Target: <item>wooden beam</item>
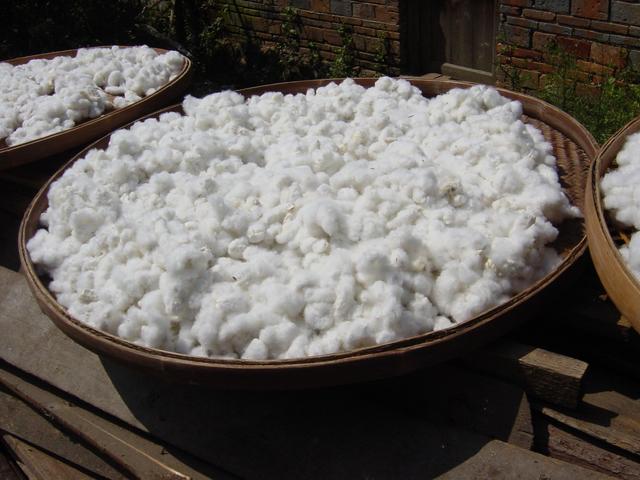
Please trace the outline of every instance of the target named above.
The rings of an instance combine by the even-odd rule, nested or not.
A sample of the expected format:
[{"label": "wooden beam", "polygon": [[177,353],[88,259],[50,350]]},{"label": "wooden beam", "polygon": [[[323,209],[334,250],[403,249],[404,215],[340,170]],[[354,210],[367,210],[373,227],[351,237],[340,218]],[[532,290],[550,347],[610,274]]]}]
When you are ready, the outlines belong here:
[{"label": "wooden beam", "polygon": [[616,448],[612,448],[602,442],[594,442],[591,438],[537,413],[534,418],[536,434],[536,446],[538,451],[557,459],[572,463],[613,476],[622,480],[640,480],[640,464],[636,457]]},{"label": "wooden beam", "polygon": [[58,479],[81,480],[94,480],[99,477],[92,476],[59,459],[48,454],[42,450],[20,439],[9,434],[3,434],[2,439],[13,454],[16,461],[26,476],[30,480],[45,480]]},{"label": "wooden beam", "polygon": [[25,478],[23,474],[17,465],[10,456],[7,447],[0,441],[0,477],[4,480],[22,480]]},{"label": "wooden beam", "polygon": [[610,371],[602,369],[593,369],[585,382],[585,393],[578,409],[570,410],[539,403],[532,403],[533,408],[549,418],[607,444],[635,455],[640,456],[640,387],[638,383],[619,376]]},{"label": "wooden beam", "polygon": [[[189,465],[184,463],[171,453],[166,448],[106,419],[74,402],[69,398],[63,398],[48,390],[5,368],[0,368],[0,384],[66,431],[72,433],[123,469],[135,478],[160,478],[168,480],[205,480],[213,477],[221,479],[232,477],[212,467],[192,459]],[[52,476],[48,478],[68,478],[64,476]],[[196,464],[197,470],[193,468],[190,464]]]},{"label": "wooden beam", "polygon": [[72,437],[62,432],[51,423],[19,399],[2,390],[0,394],[0,430],[26,442],[52,456],[64,459],[69,463],[79,466],[92,475],[113,480],[122,480],[126,478],[123,474],[82,444],[77,437]]},{"label": "wooden beam", "polygon": [[464,365],[514,382],[522,386],[530,394],[555,405],[559,405],[569,408],[575,408],[580,397],[582,381],[589,366],[586,362],[539,348],[510,341],[503,340],[489,346],[466,357],[462,361]]}]

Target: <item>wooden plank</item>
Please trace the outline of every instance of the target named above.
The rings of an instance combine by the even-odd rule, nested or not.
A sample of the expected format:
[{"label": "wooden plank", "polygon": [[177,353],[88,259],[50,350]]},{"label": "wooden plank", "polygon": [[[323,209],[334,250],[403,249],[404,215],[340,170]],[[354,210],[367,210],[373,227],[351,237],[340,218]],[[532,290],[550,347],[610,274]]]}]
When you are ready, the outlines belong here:
[{"label": "wooden plank", "polygon": [[607,474],[623,480],[640,480],[640,464],[637,458],[621,450],[613,448],[601,442],[595,442],[590,438],[551,420],[537,413],[535,417],[536,441],[536,450],[549,456]]},{"label": "wooden plank", "polygon": [[636,455],[640,455],[640,386],[635,382],[631,382],[606,370],[594,369],[585,382],[585,393],[578,409],[572,411],[543,404],[533,404],[534,408],[544,415],[572,428],[608,444]]},{"label": "wooden plank", "polygon": [[502,340],[465,358],[461,361],[470,368],[477,369],[520,384],[528,393],[555,405],[559,405],[569,408],[576,408],[581,392],[581,384],[588,367],[586,362],[539,348],[506,340]]},{"label": "wooden plank", "polygon": [[536,453],[530,452],[511,445],[493,441],[484,446],[476,456],[487,459],[482,463],[472,462],[463,462],[437,478],[445,480],[476,479],[495,479],[500,478],[511,479],[534,478],[538,480],[544,479],[563,480],[611,479],[615,477],[567,463],[557,459],[552,459]]},{"label": "wooden plank", "polygon": [[[46,380],[57,387],[119,419],[202,459],[244,478],[285,479],[356,478],[429,478],[455,471],[468,477],[474,472],[495,472],[494,478],[537,479],[554,471],[554,478],[604,478],[600,475],[565,463],[555,461],[475,432],[444,424],[435,424],[403,406],[403,400],[424,395],[425,385],[407,384],[400,390],[392,383],[290,392],[248,392],[213,390],[194,386],[169,384],[95,355],[67,339],[37,310],[20,275],[0,269],[0,328],[7,334],[0,337],[0,354],[4,360]],[[434,389],[443,388],[441,384],[426,385]],[[518,462],[506,462],[510,458],[518,458]],[[456,382],[447,377],[443,382]]]},{"label": "wooden plank", "polygon": [[[447,424],[470,430],[492,438],[501,440],[525,449],[531,449],[533,442],[533,429],[530,406],[525,393],[520,387],[494,378],[448,364],[444,364],[435,369],[431,369],[397,379],[383,382],[387,389],[394,391],[412,391],[409,399],[403,398],[399,401],[392,396],[383,400],[387,405],[391,402],[402,403],[397,408],[402,408],[418,418],[423,418],[434,424]],[[432,385],[440,385],[435,390]]]},{"label": "wooden plank", "polygon": [[443,74],[455,79],[468,81],[491,85],[495,85],[495,76],[491,73],[463,66],[450,63],[443,63],[441,69]]},{"label": "wooden plank", "polygon": [[9,434],[5,434],[1,437],[15,457],[19,466],[29,480],[49,480],[54,479],[77,480],[91,480],[97,477],[91,476],[86,473],[63,461],[50,455],[36,447],[21,440]]},{"label": "wooden plank", "polygon": [[22,480],[24,476],[15,463],[9,456],[6,446],[0,442],[0,478],[4,480]]},{"label": "wooden plank", "polygon": [[136,478],[162,478],[168,480],[204,480],[210,478],[230,478],[230,476],[210,466],[191,458],[189,466],[169,452],[164,445],[158,444],[126,429],[73,402],[35,384],[9,370],[0,368],[0,384],[61,427],[78,437],[128,472]]},{"label": "wooden plank", "polygon": [[83,469],[95,476],[117,480],[126,478],[121,473],[79,442],[78,438],[65,435],[42,416],[37,413],[23,402],[4,391],[0,391],[0,430],[28,443],[52,456],[64,459],[75,466],[81,465]]}]

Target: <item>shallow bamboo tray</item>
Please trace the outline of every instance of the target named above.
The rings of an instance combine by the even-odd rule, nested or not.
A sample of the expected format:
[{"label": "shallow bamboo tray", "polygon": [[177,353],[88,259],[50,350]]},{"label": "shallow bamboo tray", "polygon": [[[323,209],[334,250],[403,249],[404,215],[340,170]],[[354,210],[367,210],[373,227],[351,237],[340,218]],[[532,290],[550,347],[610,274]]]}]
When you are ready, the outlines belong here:
[{"label": "shallow bamboo tray", "polygon": [[616,156],[622,148],[628,136],[640,130],[640,118],[636,118],[613,135],[601,149],[590,170],[586,191],[585,215],[590,254],[599,277],[607,293],[620,312],[631,322],[636,331],[640,332],[640,283],[626,265],[616,246],[612,236],[616,231],[605,212],[600,185],[601,178],[614,163]]},{"label": "shallow bamboo tray", "polygon": [[[182,69],[175,78],[160,88],[155,92],[128,106],[110,111],[96,118],[87,120],[70,129],[17,145],[9,147],[4,140],[0,140],[0,171],[9,168],[36,161],[44,158],[87,143],[100,137],[122,126],[169,104],[185,91],[190,82],[192,73],[192,62],[186,58]],[[77,49],[54,52],[10,59],[2,62],[18,65],[24,64],[34,59],[49,59],[59,56],[76,56]],[[154,48],[161,55],[169,50]]]},{"label": "shallow bamboo tray", "polygon": [[[534,315],[540,306],[553,297],[554,289],[548,288],[560,280],[567,281],[576,262],[587,250],[582,219],[565,222],[556,245],[564,260],[553,272],[504,304],[451,328],[381,345],[338,354],[291,360],[254,361],[199,358],[137,346],[119,338],[91,328],[70,316],[47,289],[44,279],[39,278],[26,250],[26,242],[37,230],[41,213],[47,208],[47,192],[50,184],[57,178],[77,159],[82,157],[90,148],[104,148],[110,138],[106,136],[84,150],[62,167],[37,194],[24,216],[19,232],[19,250],[22,266],[30,288],[41,308],[61,330],[85,347],[123,362],[180,382],[203,384],[219,387],[263,389],[313,387],[341,384],[375,379],[408,373],[422,367],[438,363],[476,348],[502,334]],[[526,115],[525,120],[539,127],[554,147],[564,188],[574,205],[583,205],[583,191],[590,162],[595,157],[598,147],[592,136],[575,120],[555,107],[529,96],[501,90],[501,94],[522,101]],[[329,80],[319,80],[271,85],[240,91],[247,96],[267,91],[300,92],[326,84]],[[411,81],[420,88],[425,96],[434,96],[455,87],[469,87],[470,83],[433,80]],[[148,116],[153,118],[166,111],[182,112],[181,106],[177,105]],[[358,79],[358,83],[370,87],[376,79]]]}]

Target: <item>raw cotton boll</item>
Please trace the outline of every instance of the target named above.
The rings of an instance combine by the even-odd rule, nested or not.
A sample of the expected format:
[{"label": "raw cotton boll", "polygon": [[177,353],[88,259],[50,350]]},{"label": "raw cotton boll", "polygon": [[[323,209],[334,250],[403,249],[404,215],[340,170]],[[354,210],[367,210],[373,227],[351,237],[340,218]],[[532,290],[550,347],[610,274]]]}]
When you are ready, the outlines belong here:
[{"label": "raw cotton boll", "polygon": [[632,233],[630,243],[620,247],[619,251],[623,259],[636,278],[640,279],[640,238],[637,233],[640,226],[640,189],[637,184],[640,177],[640,163],[637,158],[640,153],[640,134],[636,133],[628,136],[622,148],[615,159],[616,167],[607,172],[600,181],[603,194],[603,203],[611,217],[619,228],[632,228],[636,231]]},{"label": "raw cotton boll", "polygon": [[620,248],[620,254],[627,264],[629,268],[636,277],[640,278],[640,236],[637,232],[632,235],[629,244]]},{"label": "raw cotton boll", "polygon": [[[121,49],[95,48],[89,49],[79,49],[75,57],[62,56],[51,59],[37,59],[16,67],[0,62],[0,140],[5,138],[8,145],[16,145],[69,129],[87,119],[99,117],[109,108],[122,108],[152,93],[177,75],[185,60],[178,52],[169,52],[158,57],[154,49],[133,47]],[[5,113],[10,107],[15,113],[10,115]]]},{"label": "raw cotton boll", "polygon": [[[42,229],[27,243],[33,262],[53,278],[50,288],[62,305],[81,320],[144,346],[208,357],[260,360],[320,355],[371,346],[446,328],[496,306],[553,269],[561,258],[547,245],[559,235],[553,222],[579,215],[561,191],[550,146],[537,131],[520,122],[521,106],[488,87],[454,90],[428,101],[407,81],[381,78],[368,90],[349,80],[291,96],[275,92],[246,98],[234,92],[222,92],[199,99],[187,96],[183,103],[184,116],[173,111],[113,133],[107,149],[90,151],[50,187],[48,210],[42,214]],[[180,68],[177,55],[158,56],[151,49],[115,49],[99,54],[101,74],[90,77],[118,89],[131,85],[147,94],[172,73],[163,67]],[[67,96],[70,108],[45,103],[39,108],[61,124],[101,103],[102,96]],[[136,100],[138,93],[129,90],[112,102]],[[153,65],[134,67],[137,59],[152,59]]]}]

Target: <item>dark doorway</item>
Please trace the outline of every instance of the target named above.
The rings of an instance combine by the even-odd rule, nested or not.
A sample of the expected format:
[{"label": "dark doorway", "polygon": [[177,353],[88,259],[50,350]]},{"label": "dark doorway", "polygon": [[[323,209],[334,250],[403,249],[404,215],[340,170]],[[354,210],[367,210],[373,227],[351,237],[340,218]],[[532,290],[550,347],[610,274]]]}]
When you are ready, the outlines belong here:
[{"label": "dark doorway", "polygon": [[492,84],[495,54],[496,0],[403,0],[401,4],[401,50],[404,72],[410,74],[423,74],[433,72],[439,72],[459,78]]}]

